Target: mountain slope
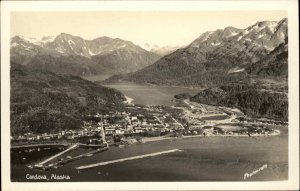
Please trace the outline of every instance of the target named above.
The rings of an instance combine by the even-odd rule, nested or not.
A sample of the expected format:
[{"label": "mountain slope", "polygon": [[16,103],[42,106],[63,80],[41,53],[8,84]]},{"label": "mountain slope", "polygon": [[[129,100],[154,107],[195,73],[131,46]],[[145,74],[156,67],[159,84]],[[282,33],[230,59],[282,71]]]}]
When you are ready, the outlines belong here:
[{"label": "mountain slope", "polygon": [[40,55],[37,55],[32,58],[28,62],[25,66],[29,69],[36,71],[51,72],[59,74],[70,74],[80,76],[86,76],[100,74],[105,73],[105,69],[95,63],[91,60],[85,57],[75,55],[65,56]]},{"label": "mountain slope", "polygon": [[172,53],[178,49],[183,47],[177,46],[161,46],[163,47],[152,48],[150,51],[159,55],[164,56]]},{"label": "mountain slope", "polygon": [[12,62],[21,63],[26,64],[27,61],[36,55],[42,52],[42,47],[39,46],[29,41],[24,38],[19,36],[16,36],[12,38],[10,42],[10,57]]},{"label": "mountain slope", "polygon": [[90,57],[89,51],[85,40],[83,38],[64,33],[62,33],[56,37],[52,42],[47,42],[49,43],[45,44],[43,48],[50,53],[56,53],[62,55],[76,55],[86,57]]},{"label": "mountain slope", "polygon": [[279,77],[283,77],[287,79],[288,77],[288,39],[286,39],[284,43],[281,44],[272,51],[263,59],[247,68],[246,71],[250,74],[259,76],[264,77],[268,76]]},{"label": "mountain slope", "polygon": [[84,40],[83,38],[64,33],[62,33],[55,38],[51,37],[45,37],[39,41],[17,36],[11,39],[11,61],[24,65],[31,69],[43,71],[49,71],[62,74],[72,74],[84,76],[102,74],[123,74],[129,72],[133,72],[151,64],[158,60],[160,56],[154,53],[145,50],[136,45],[131,42],[120,39],[114,39],[107,37],[100,37],[93,40]]},{"label": "mountain slope", "polygon": [[92,61],[93,61],[106,70],[108,74],[124,74],[136,71],[152,64],[157,60],[158,60],[158,56],[156,54],[149,52],[145,51],[141,49],[137,51],[133,51],[126,49],[118,49],[105,54],[99,54],[95,56],[92,57]]},{"label": "mountain slope", "polygon": [[103,87],[75,76],[63,76],[47,72],[40,72],[30,71],[25,67],[19,64],[11,63],[11,133],[14,135],[23,134],[29,132],[41,133],[48,132],[56,132],[63,129],[73,129],[80,128],[82,124],[83,115],[102,111],[105,112],[122,108],[122,104],[124,97],[121,93],[110,88]]},{"label": "mountain slope", "polygon": [[287,36],[287,19],[276,22],[265,21],[257,23],[245,29],[237,29],[233,27],[228,27],[222,30],[218,30],[204,33],[185,48],[179,49],[172,53],[165,56],[152,65],[142,69],[125,77],[126,80],[142,83],[164,84],[173,85],[196,86],[207,86],[218,85],[230,82],[237,82],[243,80],[247,80],[247,73],[246,69],[252,65],[266,58],[277,47],[284,43]]}]

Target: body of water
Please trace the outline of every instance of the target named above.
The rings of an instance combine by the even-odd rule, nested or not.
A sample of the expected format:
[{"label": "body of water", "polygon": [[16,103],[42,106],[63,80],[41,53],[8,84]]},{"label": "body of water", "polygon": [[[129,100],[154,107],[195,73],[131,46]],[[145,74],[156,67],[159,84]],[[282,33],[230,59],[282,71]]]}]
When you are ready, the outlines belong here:
[{"label": "body of water", "polygon": [[[258,137],[212,137],[200,137],[170,140],[165,140],[140,144],[136,144],[122,148],[112,147],[107,151],[69,163],[59,168],[46,171],[41,171],[27,168],[26,165],[35,162],[42,161],[45,157],[58,152],[58,150],[40,151],[34,151],[31,153],[17,153],[12,154],[11,177],[11,181],[68,181],[79,182],[112,181],[244,181],[245,173],[249,174],[263,167],[265,168],[252,176],[246,179],[250,181],[288,180],[288,135],[286,126],[278,136]],[[128,83],[106,85],[106,86],[117,89],[129,97],[133,98],[135,103],[147,105],[172,105],[171,99],[174,99],[174,95],[181,93],[188,93],[192,95],[198,93],[201,89],[194,89],[173,87],[151,86],[146,86]],[[173,149],[179,149],[184,151],[170,153],[111,164],[103,166],[99,166],[83,170],[76,170],[77,167],[108,161],[165,151]],[[49,180],[32,179],[28,179],[29,176],[41,175],[48,176]],[[67,180],[59,180],[50,178],[53,174],[59,176],[65,175],[71,178]],[[77,150],[76,153],[80,154],[81,150]]]},{"label": "body of water", "polygon": [[103,85],[109,87],[110,87],[118,90],[127,96],[133,99],[134,99],[134,103],[138,104],[147,105],[164,105],[169,106],[173,104],[171,100],[174,100],[174,95],[176,95],[182,93],[187,93],[191,95],[194,95],[200,92],[202,88],[193,88],[177,87],[161,86],[141,85],[129,82],[121,82],[123,83],[107,84]]},{"label": "body of water", "polygon": [[[60,168],[47,171],[41,171],[33,169],[29,169],[24,165],[16,164],[12,164],[12,171],[11,175],[12,181],[46,181],[44,180],[30,180],[26,179],[26,175],[45,175],[50,178],[52,174],[69,176],[71,180],[61,180],[64,181],[87,181],[85,182],[94,181],[244,181],[244,177],[245,173],[250,173],[266,165],[267,167],[246,180],[252,181],[271,180],[286,180],[288,177],[288,145],[287,130],[283,130],[280,136],[259,137],[200,137],[181,139],[159,141],[133,145],[123,148],[112,147],[107,151],[67,164]],[[96,167],[84,170],[75,170],[76,167],[112,160],[170,150],[171,149],[179,149],[184,151],[165,154],[101,166]],[[35,155],[35,159],[38,160],[38,155]],[[60,180],[50,180],[48,181],[62,181]]]}]

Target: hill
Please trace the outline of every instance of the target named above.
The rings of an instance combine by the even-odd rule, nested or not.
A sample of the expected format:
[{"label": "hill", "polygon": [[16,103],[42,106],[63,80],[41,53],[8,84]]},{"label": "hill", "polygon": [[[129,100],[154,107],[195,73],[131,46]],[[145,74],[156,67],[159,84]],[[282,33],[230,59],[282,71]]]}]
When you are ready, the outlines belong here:
[{"label": "hill", "polygon": [[124,96],[119,92],[113,89],[104,87],[82,79],[76,76],[63,76],[48,72],[41,72],[31,71],[19,64],[11,63],[11,133],[14,135],[22,134],[30,132],[38,133],[53,132],[64,129],[73,129],[80,128],[82,124],[82,120],[86,114],[92,114],[98,112],[107,112],[113,110],[117,110],[123,107]]},{"label": "hill", "polygon": [[209,88],[202,91],[189,99],[192,101],[212,105],[226,106],[236,108],[238,108],[246,114],[252,117],[273,119],[283,121],[288,121],[288,101],[287,90],[278,89],[280,90],[276,91],[273,89],[268,89],[259,85],[239,84],[233,84],[229,85],[213,88]]}]

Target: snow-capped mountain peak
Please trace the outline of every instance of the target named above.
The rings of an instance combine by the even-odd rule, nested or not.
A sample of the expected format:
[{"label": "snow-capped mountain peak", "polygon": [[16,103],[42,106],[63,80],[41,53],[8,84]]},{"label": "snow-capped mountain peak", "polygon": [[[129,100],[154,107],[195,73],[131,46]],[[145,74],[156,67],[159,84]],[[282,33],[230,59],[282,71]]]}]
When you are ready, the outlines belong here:
[{"label": "snow-capped mountain peak", "polygon": [[53,42],[55,38],[56,37],[52,36],[42,37],[41,39],[35,38],[30,38],[19,35],[16,36],[12,38],[11,37],[11,41],[14,41],[16,42],[13,42],[13,43],[15,47],[17,45],[16,40],[17,41],[21,42],[22,41],[25,43],[29,43],[40,46],[44,46],[46,43]]},{"label": "snow-capped mountain peak", "polygon": [[144,43],[145,44],[141,44],[140,47],[148,51],[152,51],[150,50],[155,49],[159,48],[159,46],[154,44]]},{"label": "snow-capped mountain peak", "polygon": [[208,49],[212,48],[213,49],[218,48],[223,45],[228,45],[229,42],[231,47],[238,46],[241,51],[244,50],[243,45],[247,49],[245,50],[252,49],[252,47],[263,48],[267,51],[271,51],[280,44],[283,43],[287,35],[287,19],[283,19],[280,21],[266,21],[258,22],[250,26],[245,29],[239,29],[232,27],[228,27],[224,29],[220,29],[215,31],[209,31],[202,34],[188,46],[192,48]]},{"label": "snow-capped mountain peak", "polygon": [[46,37],[42,37],[39,42],[41,44],[45,44],[51,42],[53,42],[55,38],[55,36],[44,36]]},{"label": "snow-capped mountain peak", "polygon": [[164,46],[160,46],[153,44],[146,43],[140,46],[141,47],[146,50],[162,56],[169,54],[180,48],[182,48],[182,46],[170,46],[168,45]]},{"label": "snow-capped mountain peak", "polygon": [[101,37],[91,40],[86,40],[78,36],[74,36],[66,33],[62,33],[55,37],[44,37],[39,40],[28,39],[17,36],[11,38],[11,44],[10,53],[12,62],[18,63],[27,66],[32,69],[43,70],[66,74],[90,75],[97,74],[108,74],[108,75],[129,73],[135,71],[151,64],[158,60],[161,56],[145,50],[129,41],[116,38],[105,37]]}]

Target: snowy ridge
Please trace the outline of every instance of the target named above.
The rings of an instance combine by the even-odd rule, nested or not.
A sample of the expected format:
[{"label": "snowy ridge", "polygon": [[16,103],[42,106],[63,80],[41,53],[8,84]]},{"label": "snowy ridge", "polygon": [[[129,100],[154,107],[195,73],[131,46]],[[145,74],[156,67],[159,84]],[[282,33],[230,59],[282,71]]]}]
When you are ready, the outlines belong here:
[{"label": "snowy ridge", "polygon": [[188,46],[193,48],[210,49],[216,49],[213,47],[220,46],[226,46],[229,42],[231,46],[240,46],[239,48],[243,48],[241,46],[246,46],[245,48],[256,46],[264,49],[269,52],[271,51],[280,44],[284,42],[284,41],[287,36],[287,19],[283,19],[280,21],[266,21],[258,22],[255,24],[244,29],[239,29],[232,27],[228,27],[224,29],[220,29],[213,31],[209,31],[202,34]]}]

